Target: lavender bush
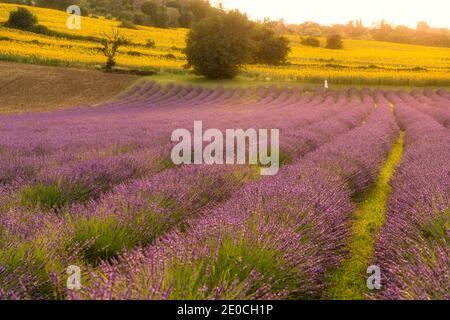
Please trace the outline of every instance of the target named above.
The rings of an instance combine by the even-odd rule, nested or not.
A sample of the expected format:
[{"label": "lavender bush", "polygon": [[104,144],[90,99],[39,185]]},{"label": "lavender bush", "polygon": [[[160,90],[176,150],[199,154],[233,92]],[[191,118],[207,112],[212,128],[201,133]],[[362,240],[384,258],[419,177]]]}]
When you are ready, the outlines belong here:
[{"label": "lavender bush", "polygon": [[[0,299],[252,299],[321,298],[327,289],[329,273],[346,257],[354,208],[353,197],[366,191],[375,181],[383,161],[401,132],[395,120],[406,133],[406,156],[396,177],[386,226],[379,238],[374,260],[388,270],[389,284],[380,298],[449,298],[442,284],[448,276],[448,143],[447,115],[450,98],[445,90],[404,93],[349,89],[330,91],[283,87],[231,88],[208,88],[144,82],[127,91],[115,100],[94,108],[82,106],[67,111],[0,117]],[[192,128],[194,120],[202,120],[205,127],[223,130],[230,128],[279,128],[282,166],[277,176],[260,178],[257,166],[174,166],[170,159],[171,133],[176,128]],[[70,265],[78,265],[83,271],[81,292],[67,290],[65,269]]]}]

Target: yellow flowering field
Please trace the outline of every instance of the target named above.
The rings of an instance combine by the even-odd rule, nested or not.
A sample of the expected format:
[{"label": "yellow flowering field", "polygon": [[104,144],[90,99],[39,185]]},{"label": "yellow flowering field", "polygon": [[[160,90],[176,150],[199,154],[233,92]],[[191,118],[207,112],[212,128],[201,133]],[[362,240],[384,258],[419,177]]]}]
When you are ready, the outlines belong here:
[{"label": "yellow flowering field", "polygon": [[[297,35],[286,35],[290,40],[292,48],[289,58],[289,64],[277,67],[271,66],[253,65],[245,67],[244,71],[247,76],[264,79],[312,82],[321,82],[325,79],[340,84],[409,85],[450,86],[450,48],[439,48],[360,40],[344,40],[344,50],[307,47],[300,44],[301,38]],[[91,67],[104,63],[105,59],[99,50],[99,44],[94,41],[59,38],[0,27],[0,59],[41,64],[67,65]],[[121,48],[117,61],[120,66],[143,69],[155,69],[163,73],[184,73],[185,58],[181,51],[185,44],[187,29],[163,29],[139,26],[137,30],[121,28],[121,32],[132,44]],[[26,7],[37,16],[40,24],[60,33],[101,38],[114,28],[119,26],[119,22],[102,18],[82,17],[81,30],[70,30],[65,26],[68,16],[65,12],[42,8]],[[8,20],[9,12],[16,9],[17,5],[1,3],[0,8],[0,24]],[[156,42],[156,48],[148,48],[144,46],[150,38]],[[324,45],[326,39],[320,39]]]},{"label": "yellow flowering field", "polygon": [[[66,22],[69,15],[62,11],[50,9],[22,6],[25,7],[38,17],[39,23],[55,31],[77,35],[88,36],[102,37],[104,33],[109,33],[111,29],[118,26],[121,22],[100,18],[96,18],[82,17],[82,26],[80,30],[71,30],[66,27]],[[139,30],[129,29],[122,29],[121,32],[126,38],[130,39],[135,43],[145,44],[149,38],[155,40],[158,45],[164,47],[170,47],[174,46],[179,47],[184,47],[184,38],[188,31],[187,29],[163,29],[141,26],[140,25]],[[7,21],[10,11],[14,10],[18,7],[17,5],[0,3],[0,22]]]}]

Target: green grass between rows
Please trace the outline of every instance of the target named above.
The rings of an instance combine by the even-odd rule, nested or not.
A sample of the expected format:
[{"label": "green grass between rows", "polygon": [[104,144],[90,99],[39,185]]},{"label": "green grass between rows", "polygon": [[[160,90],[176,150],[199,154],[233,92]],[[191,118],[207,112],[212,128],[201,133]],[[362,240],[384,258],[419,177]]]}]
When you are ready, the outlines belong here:
[{"label": "green grass between rows", "polygon": [[402,131],[401,135],[394,145],[380,173],[376,184],[365,193],[357,198],[358,208],[354,214],[352,229],[353,234],[349,246],[349,257],[338,269],[333,272],[331,279],[331,288],[328,294],[328,298],[339,300],[364,300],[369,292],[367,288],[366,281],[367,276],[366,272],[373,254],[375,242],[375,236],[383,225],[385,220],[385,216],[389,195],[391,190],[390,181],[397,167],[401,160],[403,152],[404,134]]}]

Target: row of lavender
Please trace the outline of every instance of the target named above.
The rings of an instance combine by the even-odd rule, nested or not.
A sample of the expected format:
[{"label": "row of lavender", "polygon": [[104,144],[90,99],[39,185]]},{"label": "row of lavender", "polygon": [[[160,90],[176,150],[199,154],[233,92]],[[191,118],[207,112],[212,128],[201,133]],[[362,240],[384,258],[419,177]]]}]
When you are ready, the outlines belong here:
[{"label": "row of lavender", "polygon": [[[126,165],[129,169],[124,171],[120,179],[141,175],[145,172],[154,172],[169,166],[170,142],[171,131],[176,128],[191,128],[194,120],[202,119],[208,127],[248,127],[255,124],[266,125],[270,127],[287,127],[286,121],[293,120],[299,126],[315,121],[313,115],[299,123],[299,112],[316,112],[315,106],[329,106],[336,99],[341,103],[347,99],[345,91],[340,92],[336,98],[330,95],[318,95],[313,98],[307,95],[300,95],[300,90],[292,90],[292,96],[283,90],[273,98],[269,96],[258,102],[239,104],[236,100],[233,108],[222,108],[222,110],[212,107],[199,108],[197,99],[193,102],[186,101],[186,106],[182,109],[172,105],[161,108],[160,102],[142,97],[134,102],[139,107],[134,114],[130,115],[132,107],[118,103],[107,107],[90,110],[85,109],[42,115],[34,115],[16,118],[11,117],[2,122],[2,134],[0,142],[2,146],[0,170],[4,173],[0,179],[1,184],[21,184],[34,179],[39,180],[38,176],[45,176],[45,171],[58,169],[58,176],[71,171],[86,171],[86,176],[93,175],[93,171],[104,172],[109,167],[114,167],[114,163]],[[277,100],[281,97],[282,103],[267,104],[266,99]],[[160,90],[156,83],[143,87],[147,90],[155,87]],[[226,100],[217,99],[217,104],[225,103]],[[191,92],[202,91],[195,87]],[[268,94],[274,93],[269,90]]]},{"label": "row of lavender", "polygon": [[376,298],[387,299],[450,299],[450,131],[431,118],[414,110],[406,102],[404,94],[389,93],[388,97],[395,105],[396,114],[401,127],[406,131],[405,154],[393,182],[393,192],[390,200],[386,224],[377,240],[374,263],[380,265],[383,275],[383,292]]},{"label": "row of lavender", "polygon": [[345,245],[349,238],[351,214],[354,209],[351,200],[352,194],[366,190],[375,181],[379,169],[393,142],[400,134],[383,94],[376,93],[379,106],[364,124],[324,145],[293,165],[287,167],[275,178],[267,179],[248,185],[228,201],[203,213],[202,217],[194,218],[181,229],[170,232],[152,245],[141,249],[125,251],[118,259],[111,262],[103,261],[97,270],[92,273],[81,294],[68,292],[70,298],[109,299],[218,299],[301,298],[320,297],[327,284],[326,274],[329,269],[337,266],[346,254]]},{"label": "row of lavender", "polygon": [[415,90],[410,94],[403,92],[399,92],[398,96],[409,106],[415,109],[428,115],[441,124],[445,127],[450,129],[450,109],[448,108],[449,100],[435,93],[428,92],[428,95],[424,95]]},{"label": "row of lavender", "polygon": [[[171,132],[177,128],[191,128],[194,120],[201,119],[210,127],[247,126],[287,127],[290,119],[298,126],[310,123],[339,111],[338,105],[334,108],[321,108],[330,105],[334,99],[331,95],[311,97],[299,95],[289,104],[279,106],[278,112],[260,103],[255,103],[219,112],[213,108],[192,112],[198,107],[189,104],[182,110],[177,111],[174,106],[166,107],[158,111],[159,104],[154,101],[148,101],[141,97],[140,110],[130,117],[130,107],[124,105],[115,111],[113,106],[92,110],[80,110],[49,114],[7,118],[2,123],[1,143],[2,147],[0,168],[2,173],[0,183],[18,188],[26,184],[53,184],[58,181],[58,190],[64,193],[76,193],[75,200],[82,200],[96,195],[116,184],[131,179],[154,174],[171,166],[170,160]],[[347,93],[341,92],[338,99],[341,107]],[[50,206],[60,204],[50,202]],[[297,117],[301,111],[303,116]]]},{"label": "row of lavender", "polygon": [[[193,166],[170,170],[150,178],[139,180],[116,188],[111,192],[89,206],[88,210],[81,210],[81,216],[96,219],[100,216],[104,217],[112,214],[111,219],[120,218],[119,225],[126,227],[128,236],[134,235],[140,241],[133,241],[134,244],[138,243],[143,244],[150,242],[173,226],[178,225],[199,211],[205,206],[218,203],[229,197],[247,183],[257,178],[257,171],[243,167],[197,167]],[[355,102],[331,117],[307,126],[301,130],[290,128],[284,128],[283,144],[300,144],[301,148],[291,148],[289,154],[291,161],[297,161],[308,153],[329,141],[359,125],[373,108],[373,101],[367,99],[365,104],[359,105]],[[329,113],[322,110],[314,116],[324,117]],[[300,118],[303,120],[310,119],[314,112]],[[146,217],[136,218],[141,216],[144,211]]]},{"label": "row of lavender", "polygon": [[[89,267],[86,262],[94,266],[104,259],[100,272],[107,270],[114,280],[118,270],[107,261],[123,248],[129,249],[124,257],[139,255],[144,251],[147,259],[152,250],[165,252],[159,264],[152,263],[154,270],[143,268],[136,279],[127,275],[127,269],[115,280],[86,293],[90,298],[127,297],[155,298],[216,297],[318,297],[326,283],[326,269],[336,265],[345,254],[344,247],[348,233],[350,205],[349,193],[365,190],[373,181],[384,153],[389,149],[392,136],[382,134],[377,143],[376,156],[372,158],[371,145],[366,145],[366,139],[379,133],[372,129],[359,137],[369,124],[352,131],[354,142],[339,136],[358,125],[371,109],[373,95],[381,108],[369,119],[371,124],[383,111],[390,123],[392,118],[387,111],[388,105],[381,92],[361,91],[362,104],[356,91],[350,91],[350,100],[345,92],[308,97],[297,91],[282,90],[276,94],[273,87],[265,97],[263,93],[256,101],[242,101],[241,107],[234,107],[233,112],[216,123],[213,115],[222,107],[218,100],[208,121],[219,127],[236,126],[239,120],[247,126],[270,126],[276,124],[282,129],[282,143],[295,165],[284,168],[279,178],[245,186],[256,178],[250,168],[232,168],[190,167],[170,170],[142,180],[133,174],[130,181],[119,176],[117,183],[128,182],[87,205],[76,205],[57,215],[20,207],[1,215],[3,258],[17,267],[13,272],[0,265],[0,279],[3,297],[63,297],[60,287],[62,271],[69,263]],[[158,126],[162,118],[150,122],[159,111],[163,117],[164,110],[175,112],[165,120],[176,122],[181,116],[171,106],[170,97],[174,91],[163,95],[163,104],[141,102],[132,122],[123,119],[128,113],[126,106],[105,106],[103,110],[93,110],[91,118],[99,121],[110,116],[126,129],[144,118],[150,126]],[[221,265],[229,262],[228,258],[261,260],[261,265],[253,265],[251,261],[231,266],[225,265],[223,270],[239,275],[239,280],[227,284],[223,274],[214,275],[225,281],[218,285],[218,279],[197,279],[199,283],[209,282],[198,291],[196,285],[176,283],[178,277],[189,277],[199,267],[197,276],[209,275],[209,271],[202,268],[216,267],[215,261],[208,258],[214,248]],[[278,230],[261,239],[248,242],[247,235],[238,241],[235,236],[248,232],[250,228],[256,238],[261,230]],[[270,215],[271,207],[278,207],[281,201],[278,217],[286,215],[287,220],[278,222],[276,216],[266,219],[267,224],[255,225],[253,221]],[[137,253],[132,250],[138,244],[150,243],[161,236],[161,242]],[[273,244],[275,249],[269,245],[271,235],[280,235],[285,228],[288,235]],[[251,191],[277,187],[273,192],[257,191],[261,198],[252,202]],[[209,216],[221,232],[209,234]],[[296,234],[295,226],[299,227],[297,237],[291,239],[302,242],[295,247],[288,237]],[[192,112],[194,118],[201,114],[203,118],[208,109],[205,102],[204,110]],[[308,264],[297,262],[311,253],[315,253]],[[167,245],[173,237],[178,244],[173,252]],[[102,126],[92,129],[91,135],[109,130]],[[330,227],[326,228],[327,214],[338,212],[331,220]],[[129,165],[120,164],[104,175],[108,175]],[[144,257],[140,257],[132,266],[141,269]],[[89,177],[101,170],[95,166],[84,176]],[[308,192],[321,194],[309,203]],[[196,248],[198,240],[203,251],[193,252],[189,244]],[[259,244],[266,244],[269,250],[255,251]],[[178,226],[180,230],[164,236],[174,226]],[[243,186],[243,196],[232,195]],[[293,190],[298,178],[302,180],[298,190]],[[112,165],[123,155],[109,158]],[[257,284],[261,286],[259,292],[251,292]],[[301,209],[307,211],[300,217],[295,217]],[[334,229],[339,225],[346,225],[340,232]],[[301,156],[320,148],[300,161]],[[254,267],[249,275],[246,263]],[[241,287],[245,284],[252,286],[246,291]],[[246,269],[243,273],[236,271],[235,267]],[[285,277],[295,279],[300,282],[295,284]],[[307,275],[299,281],[304,268]],[[249,210],[258,213],[249,218]],[[266,279],[273,275],[275,284]],[[336,192],[338,196],[322,199]],[[153,284],[165,280],[161,287]],[[292,265],[283,259],[294,259]],[[74,133],[83,128],[75,126]],[[98,273],[94,273],[94,287]],[[232,221],[223,226],[221,221]],[[326,182],[315,181],[322,177]],[[148,151],[149,145],[141,148]],[[234,198],[221,206],[230,197]],[[199,213],[204,218],[195,218]],[[267,269],[268,264],[276,267]],[[48,138],[56,132],[49,132]],[[290,204],[290,211],[284,208]],[[291,266],[298,266],[287,272]]]},{"label": "row of lavender", "polygon": [[[93,226],[100,221],[106,221],[119,230],[127,230],[122,233],[127,239],[117,237],[109,240],[118,240],[116,249],[113,243],[105,243],[101,237],[100,241],[93,243],[90,248],[95,247],[109,246],[109,252],[120,249],[120,245],[154,237],[154,233],[160,231],[157,226],[163,227],[169,225],[178,212],[190,212],[201,204],[205,199],[212,198],[218,201],[220,197],[216,192],[223,194],[230,192],[231,186],[235,188],[244,181],[245,175],[229,176],[230,171],[220,170],[185,169],[180,172],[172,171],[145,182],[141,181],[128,187],[121,187],[122,192],[114,193],[106,198],[112,201],[110,213],[114,212],[114,216],[102,214],[107,211],[108,201],[101,201],[105,204],[95,211],[99,215],[94,215],[88,220],[84,218],[76,220],[72,225],[77,225],[77,229],[83,231],[85,227]],[[335,122],[342,122],[341,128],[347,127],[352,122],[356,125],[370,108],[370,103],[364,108],[349,108],[347,119],[336,117]],[[178,200],[177,212],[167,212],[167,208],[159,208],[160,213],[155,210],[150,212],[152,205],[159,207],[154,200],[145,202],[145,197],[153,197],[157,195],[163,196],[167,205],[167,199]],[[148,220],[156,217],[151,222],[158,222],[156,226],[150,227],[141,220],[132,220],[142,215],[143,211],[148,213]],[[113,225],[117,218],[121,218],[121,226]],[[324,121],[323,125],[331,124],[331,121]],[[149,227],[145,231],[138,227]],[[131,223],[135,226],[134,230],[130,228]],[[28,234],[21,229],[21,234]],[[100,229],[97,235],[102,236]],[[28,225],[36,226],[28,221]],[[88,254],[92,254],[92,250],[88,250]],[[17,226],[21,221],[15,221]],[[124,211],[121,206],[128,208]],[[133,199],[140,199],[133,203]],[[91,256],[86,258],[91,261]],[[238,178],[244,180],[236,180]]]},{"label": "row of lavender", "polygon": [[[9,148],[3,155],[3,183],[19,188],[28,185],[32,187],[29,193],[25,188],[24,196],[52,192],[64,196],[59,204],[50,198],[44,209],[50,209],[69,203],[88,200],[97,197],[114,185],[145,176],[150,176],[171,167],[169,156],[172,142],[155,139],[151,139],[137,150],[130,146],[139,135],[139,130],[131,131],[129,135],[122,135],[129,140],[123,140],[123,145],[115,145],[114,136],[109,135],[110,123],[106,122],[103,126],[99,125],[96,117],[94,123],[98,125],[95,132],[91,132],[92,123],[87,121],[81,126],[76,125],[67,131],[68,141],[61,142],[62,128],[67,127],[73,118],[67,116],[61,126],[47,131],[44,137],[18,136],[17,131],[25,127],[24,123],[15,126],[11,124],[15,138],[40,144],[39,156],[34,154],[28,156],[27,146],[15,146],[16,153]],[[233,124],[254,127],[276,127],[282,130],[282,151],[293,158],[306,153],[333,135],[333,130],[328,134],[324,125],[319,132],[303,130],[303,136],[295,133],[299,127],[306,127],[312,123],[326,119],[360,104],[359,98],[354,94],[347,103],[346,92],[340,92],[335,103],[333,95],[329,95],[287,105],[280,105],[276,116],[269,115],[270,111],[264,109],[252,112],[253,119],[240,118],[236,120],[229,116],[221,119],[221,123],[214,123],[220,128],[225,126],[222,122],[233,121]],[[97,132],[106,132],[102,136],[102,149],[96,144],[90,145],[85,135],[89,131],[89,137],[95,136]],[[352,124],[341,121],[340,127],[334,128],[334,131],[342,130]],[[292,139],[301,139],[302,145],[293,148]],[[205,114],[204,119],[212,124],[211,115]],[[128,127],[135,128],[135,122],[123,124]],[[368,102],[365,110],[357,110],[361,116],[367,111]],[[50,152],[50,148],[55,148],[60,144],[57,152]],[[27,130],[34,132],[40,130],[32,127]],[[148,117],[147,112],[138,118]],[[46,122],[36,124],[41,128]],[[37,205],[34,200],[28,206]],[[165,132],[166,138],[170,136],[170,132]],[[102,114],[100,118],[105,119],[106,115]],[[173,115],[175,121],[179,116]],[[25,178],[21,173],[26,172]],[[34,186],[39,186],[36,191]],[[83,136],[79,137],[81,131]]]},{"label": "row of lavender", "polygon": [[[2,228],[4,232],[2,262],[10,267],[3,270],[3,295],[13,297],[48,297],[54,294],[59,285],[58,276],[69,263],[80,265],[88,263],[95,265],[101,259],[107,258],[115,254],[123,248],[133,248],[137,243],[144,244],[150,242],[174,224],[178,224],[210,202],[219,202],[251,179],[251,169],[193,168],[174,169],[151,178],[121,186],[100,200],[89,203],[87,208],[83,205],[74,205],[67,211],[59,212],[57,216],[52,212],[44,213],[41,208],[16,208],[2,215]],[[316,108],[311,110],[295,107],[304,112],[292,123],[293,114],[287,113],[288,118],[284,122],[291,125],[282,128],[288,133],[294,128],[293,123],[306,125],[312,121],[319,121],[316,126],[311,125],[310,132],[316,134],[315,146],[324,143],[333,137],[333,131],[325,132],[324,128],[331,127],[337,135],[359,124],[370,110],[373,104],[369,98],[363,106],[359,107],[358,100],[353,96],[350,104],[346,106],[346,94],[341,94],[335,106],[331,96],[325,99],[326,104],[318,105],[318,99],[314,97]],[[91,174],[99,174],[98,166]],[[304,140],[311,140],[310,136],[305,136]],[[302,154],[292,156],[294,159]]]}]

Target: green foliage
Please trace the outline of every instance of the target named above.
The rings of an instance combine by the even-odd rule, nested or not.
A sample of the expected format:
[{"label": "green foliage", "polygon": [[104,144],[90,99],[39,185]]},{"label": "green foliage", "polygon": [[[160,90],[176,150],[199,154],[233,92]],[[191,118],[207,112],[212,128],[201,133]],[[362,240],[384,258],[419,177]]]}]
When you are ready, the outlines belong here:
[{"label": "green foliage", "polygon": [[172,0],[167,2],[145,1],[141,6],[141,11],[150,18],[148,24],[157,27],[165,28],[166,27],[177,27],[190,28],[194,22],[197,22],[205,18],[215,12],[216,9],[212,8],[209,2],[204,0],[194,0],[184,1]]},{"label": "green foliage", "polygon": [[329,49],[343,49],[344,46],[343,45],[342,36],[337,34],[333,35],[328,36],[327,41],[327,45],[325,46]]},{"label": "green foliage", "polygon": [[170,53],[165,55],[164,54],[164,58],[171,60],[176,60],[176,56]]},{"label": "green foliage", "polygon": [[[211,257],[199,259],[191,264],[186,264],[176,260],[169,266],[164,283],[172,288],[170,299],[207,299],[214,295],[214,289],[223,286],[226,299],[251,299],[255,293],[255,288],[259,287],[259,281],[270,284],[277,289],[294,286],[295,282],[290,284],[291,272],[283,267],[284,263],[279,252],[261,248],[256,244],[251,244],[243,237],[239,239],[234,239],[226,237],[219,243],[211,243]],[[252,270],[261,275],[259,279],[253,279],[254,283],[248,281],[252,276]],[[271,279],[285,279],[280,283],[270,283]],[[211,260],[213,256],[217,257]]]},{"label": "green foliage", "polygon": [[187,7],[194,17],[195,21],[200,21],[214,13],[215,9],[212,8],[208,0],[189,0],[187,3]]},{"label": "green foliage", "polygon": [[290,52],[289,41],[288,39],[282,36],[277,36],[274,30],[266,26],[262,25],[256,25],[253,37],[253,39],[256,43],[256,47],[255,51],[253,55],[253,62],[261,64],[275,65],[279,65],[285,63],[289,52]]},{"label": "green foliage", "polygon": [[179,9],[181,9],[182,5],[180,2],[181,1],[175,0],[169,0],[166,5],[168,7]]},{"label": "green foliage", "polygon": [[152,39],[148,39],[145,46],[148,48],[155,48],[156,46],[156,42]]},{"label": "green foliage", "polygon": [[431,219],[426,223],[420,226],[423,235],[425,239],[432,241],[440,242],[444,245],[450,243],[450,209],[443,212],[436,212],[436,216]]},{"label": "green foliage", "polygon": [[291,155],[287,152],[283,150],[280,150],[279,153],[279,161],[280,165],[287,165],[292,163],[292,159]]},{"label": "green foliage", "polygon": [[138,29],[131,21],[127,20],[122,20],[120,25],[119,26],[119,27],[129,29],[136,29],[134,30]]},{"label": "green foliage", "polygon": [[334,270],[330,279],[332,284],[328,293],[330,298],[342,300],[359,300],[364,299],[367,295],[367,287],[365,278],[360,275],[365,273],[372,257],[375,243],[375,237],[385,222],[385,214],[391,190],[390,182],[402,158],[404,143],[404,132],[402,132],[400,137],[393,146],[379,174],[376,184],[371,187],[366,193],[354,195],[354,200],[357,201],[358,209],[354,213],[352,230],[353,232],[351,240],[348,245],[349,253],[348,259],[344,261],[338,269]]},{"label": "green foliage", "polygon": [[178,20],[179,24],[179,27],[184,28],[191,28],[195,18],[191,11],[182,11]]},{"label": "green foliage", "polygon": [[14,11],[10,12],[9,18],[5,24],[6,27],[24,30],[35,33],[42,34],[55,37],[78,38],[80,37],[83,38],[82,36],[74,36],[63,34],[53,31],[42,25],[37,24],[39,19],[35,16],[28,10],[24,8],[19,7]]},{"label": "green foliage", "polygon": [[87,187],[80,184],[71,184],[67,182],[60,182],[57,184],[40,184],[33,186],[25,187],[20,194],[20,201],[22,206],[29,208],[35,208],[37,207],[46,210],[56,209],[55,210],[60,209],[66,205],[75,202],[86,201],[89,197],[91,190]]},{"label": "green foliage", "polygon": [[[63,10],[73,4],[80,6],[83,15],[104,16],[108,19],[128,20],[140,25],[167,27],[179,27],[189,28],[195,23],[215,13],[218,9],[211,6],[208,0],[168,0],[144,1],[142,11],[136,10],[135,4],[140,4],[142,0],[44,0],[7,0],[1,2],[24,4]],[[357,39],[373,39],[380,41],[443,47],[450,47],[450,35],[446,28],[433,28],[422,22],[418,22],[417,28],[409,28],[401,25],[394,27],[382,20],[375,28],[364,27],[362,20],[350,21],[346,24],[338,24],[330,26],[324,26],[310,22],[305,22],[298,25],[291,25],[284,30],[307,36],[322,36],[328,34],[341,34],[348,38]],[[178,13],[174,21],[170,16],[167,9],[175,9]],[[156,12],[155,19],[146,19],[145,16],[152,15]],[[270,22],[274,27],[277,23]],[[143,15],[144,11],[148,13]]]},{"label": "green foliage", "polygon": [[132,236],[130,237],[128,230],[125,226],[123,226],[117,218],[112,216],[104,218],[101,217],[89,218],[78,221],[75,225],[74,235],[72,239],[73,243],[81,245],[82,249],[82,253],[86,262],[95,265],[102,260],[107,260],[117,255],[125,248],[131,248],[136,244]]},{"label": "green foliage", "polygon": [[[132,0],[9,0],[8,2],[62,10],[64,10],[71,5],[79,5],[83,15],[93,17],[104,16],[108,19],[116,19],[122,21],[129,21],[135,24],[164,28],[171,27],[177,27],[190,28],[193,24],[209,16],[217,11],[207,0],[171,0],[167,1],[155,0],[138,1]],[[140,4],[141,6],[137,11],[136,4]]]},{"label": "green foliage", "polygon": [[211,79],[231,79],[237,75],[242,65],[249,63],[277,65],[285,63],[290,50],[288,38],[276,35],[275,31],[268,26],[252,22],[244,15],[236,11],[229,12],[218,11],[209,17],[204,19],[195,25],[188,34],[185,51],[188,63],[187,68],[193,67],[195,73]]},{"label": "green foliage", "polygon": [[149,17],[152,25],[156,27],[164,28],[168,27],[169,19],[169,15],[168,17],[166,7],[160,6],[158,6],[155,2],[151,1],[147,1],[143,3],[141,7],[141,11]]},{"label": "green foliage", "polygon": [[320,47],[321,43],[320,42],[317,38],[313,37],[305,37],[307,38],[302,37],[301,40],[301,44],[307,46],[316,47]]},{"label": "green foliage", "polygon": [[58,33],[52,31],[45,26],[41,25],[36,25],[30,30],[28,30],[35,33],[42,34],[52,36],[56,36]]},{"label": "green foliage", "polygon": [[38,21],[37,17],[33,15],[30,11],[24,8],[19,7],[14,11],[10,12],[9,18],[5,24],[7,27],[24,30],[31,30],[36,27]]},{"label": "green foliage", "polygon": [[65,203],[65,198],[63,192],[59,186],[51,185],[47,185],[39,184],[41,185],[27,187],[21,191],[21,205],[30,208],[40,207],[44,209],[49,209],[58,207],[62,207]]},{"label": "green foliage", "polygon": [[[60,298],[58,293],[59,289],[54,287],[59,285],[51,280],[51,272],[56,273],[61,273],[64,268],[61,264],[60,260],[56,258],[54,252],[55,248],[49,248],[47,241],[40,239],[33,241],[24,241],[17,245],[0,250],[0,265],[5,268],[0,274],[0,283],[5,284],[4,280],[8,275],[15,274],[14,281],[6,281],[6,287],[1,288],[7,290],[16,290],[25,286],[31,288],[27,293],[27,299],[35,299],[45,297],[49,299],[56,299]],[[22,283],[21,275],[23,276],[33,281],[32,287],[28,282]]]},{"label": "green foliage", "polygon": [[206,18],[194,26],[187,36],[186,47],[185,51],[188,63],[186,67],[193,67],[195,73],[202,75],[212,79],[224,79],[236,77],[242,65],[251,61],[254,44],[252,38],[253,26],[246,16],[236,11],[227,13],[222,12]]},{"label": "green foliage", "polygon": [[33,5],[33,0],[4,0],[1,2],[8,3],[18,4],[25,5],[29,5],[29,6]]},{"label": "green foliage", "polygon": [[179,9],[171,7],[167,7],[166,11],[168,19],[168,26],[174,28],[178,28],[179,26],[179,19],[181,15]]},{"label": "green foliage", "polygon": [[145,14],[151,16],[156,12],[157,12],[158,8],[158,7],[155,2],[151,1],[145,1],[141,6],[141,11]]},{"label": "green foliage", "polygon": [[134,13],[133,16],[132,22],[137,25],[145,25],[147,24],[148,18],[145,14],[141,13],[137,12],[139,13]]},{"label": "green foliage", "polygon": [[106,37],[102,41],[102,48],[99,49],[104,55],[107,59],[105,67],[106,70],[109,71],[116,65],[115,59],[119,48],[127,43],[127,41],[124,37],[120,35],[119,29],[112,30],[112,35],[103,35]]},{"label": "green foliage", "polygon": [[57,9],[65,10],[67,8],[71,5],[74,4],[78,4],[73,1],[75,0],[36,0],[36,5],[42,7]]},{"label": "green foliage", "polygon": [[[103,260],[108,260],[116,256],[124,249],[130,249],[140,245],[144,246],[149,244],[175,224],[181,221],[184,212],[181,204],[172,199],[156,196],[147,200],[150,207],[135,211],[128,207],[128,203],[124,202],[121,207],[123,214],[119,217],[116,212],[108,212],[104,215],[97,215],[89,217],[82,217],[73,221],[73,234],[70,239],[66,244],[67,249],[72,246],[76,248],[81,248],[81,252],[85,261],[93,265]],[[159,209],[164,208],[170,212],[170,219],[165,211]]]}]

